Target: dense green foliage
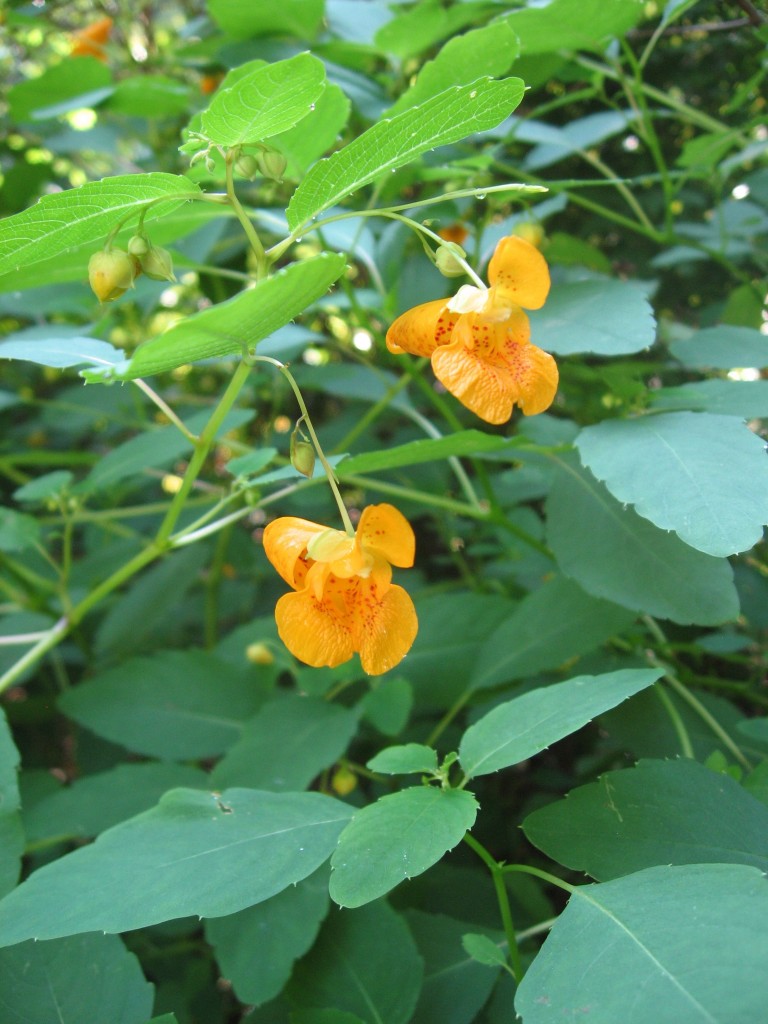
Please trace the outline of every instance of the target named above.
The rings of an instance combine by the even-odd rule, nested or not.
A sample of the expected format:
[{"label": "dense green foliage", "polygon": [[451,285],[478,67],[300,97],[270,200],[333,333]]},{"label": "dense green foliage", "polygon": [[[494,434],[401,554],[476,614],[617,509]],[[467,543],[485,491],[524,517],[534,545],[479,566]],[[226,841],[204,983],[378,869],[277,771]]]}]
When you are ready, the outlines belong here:
[{"label": "dense green foliage", "polygon": [[[763,418],[768,417],[768,178],[765,86],[768,22],[751,3],[635,0],[416,0],[183,0],[93,4],[11,1],[1,13],[0,176],[0,1019],[11,1024],[508,1024],[583,1019],[599,1024],[758,1024],[768,1004],[768,702],[766,674],[768,469]],[[530,313],[532,343],[557,359],[560,387],[546,412],[483,422],[425,359],[384,342],[389,325],[409,309],[487,280],[493,250],[507,237],[523,238],[545,256],[553,282],[546,303]],[[301,556],[321,569],[370,505],[394,505],[414,527],[417,555],[410,569],[405,527],[388,551],[396,586],[376,551],[352,579],[411,596],[420,623],[413,647],[386,673],[366,674],[382,650],[314,668],[294,658],[277,634],[275,602],[309,595],[264,547],[264,527],[290,516],[333,527]],[[382,631],[385,654],[409,621],[400,597]]]}]

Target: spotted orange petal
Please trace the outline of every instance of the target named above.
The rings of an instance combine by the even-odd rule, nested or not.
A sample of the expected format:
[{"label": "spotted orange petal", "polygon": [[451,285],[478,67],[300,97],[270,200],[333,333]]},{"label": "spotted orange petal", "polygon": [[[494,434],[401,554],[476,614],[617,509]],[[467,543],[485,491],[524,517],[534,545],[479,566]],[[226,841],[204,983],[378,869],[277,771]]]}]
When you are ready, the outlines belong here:
[{"label": "spotted orange petal", "polygon": [[430,356],[437,346],[448,343],[451,331],[458,317],[446,309],[446,300],[439,299],[422,304],[407,311],[395,320],[387,332],[386,343],[390,353],[399,354],[405,352],[419,356]]},{"label": "spotted orange petal", "polygon": [[518,402],[526,415],[542,411],[550,405],[557,388],[557,367],[551,356],[529,343],[530,328],[527,316],[519,309],[503,323],[488,322],[481,314],[463,315],[452,333],[452,344],[436,350],[432,357],[432,365],[437,378],[469,409],[488,422],[496,424],[504,423],[510,418],[514,404]]},{"label": "spotted orange petal", "polygon": [[466,346],[459,340],[450,345],[441,347],[433,353],[432,364],[435,375],[460,402],[485,421],[494,424],[504,423],[510,418],[514,402],[512,395],[513,385],[511,374],[505,363],[497,358],[493,360]]},{"label": "spotted orange petal", "polygon": [[552,404],[558,387],[559,375],[557,365],[553,357],[536,346],[531,344],[524,347],[520,354],[518,381],[519,387],[518,403],[524,415],[530,416],[543,412]]},{"label": "spotted orange petal", "polygon": [[277,601],[275,615],[279,636],[293,655],[301,661],[313,667],[334,667],[348,661],[354,653],[351,618],[329,601],[320,601],[308,590],[286,594]]},{"label": "spotted orange petal", "polygon": [[394,506],[384,503],[366,507],[361,516],[357,530],[357,536],[363,548],[377,554],[391,564],[400,567],[409,567],[413,565],[415,554],[415,540],[413,531],[407,519]]},{"label": "spotted orange petal", "polygon": [[491,301],[494,306],[518,306],[527,309],[539,309],[545,303],[550,287],[550,277],[547,263],[537,248],[522,238],[515,236],[509,236],[501,239],[489,264],[488,275],[492,290]]},{"label": "spotted orange petal", "polygon": [[270,522],[264,530],[263,539],[265,552],[269,560],[285,581],[292,587],[296,588],[302,584],[297,575],[297,563],[313,538],[326,531],[326,527],[295,517],[283,517]]},{"label": "spotted orange petal", "polygon": [[376,604],[366,608],[362,620],[359,644],[359,651],[364,671],[371,675],[380,675],[397,665],[407,653],[412,645],[418,631],[418,620],[412,600],[403,588],[393,584]]}]

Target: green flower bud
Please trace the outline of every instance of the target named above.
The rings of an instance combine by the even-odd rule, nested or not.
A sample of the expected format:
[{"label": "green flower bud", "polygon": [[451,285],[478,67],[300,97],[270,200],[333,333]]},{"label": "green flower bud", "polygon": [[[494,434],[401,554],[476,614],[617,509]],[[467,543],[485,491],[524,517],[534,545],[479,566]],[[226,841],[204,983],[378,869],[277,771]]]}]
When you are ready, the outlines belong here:
[{"label": "green flower bud", "polygon": [[291,463],[296,470],[307,478],[311,478],[313,474],[315,465],[316,455],[313,445],[309,442],[299,438],[297,430],[291,435],[290,446],[290,459]]},{"label": "green flower bud", "polygon": [[142,257],[150,250],[150,244],[148,239],[144,235],[136,234],[130,238],[128,245],[128,252],[133,255],[138,257]]},{"label": "green flower bud", "polygon": [[466,270],[457,257],[465,258],[466,254],[462,247],[456,243],[452,242],[444,242],[437,250],[435,257],[435,264],[440,272],[447,277],[454,277],[466,274]]},{"label": "green flower bud", "polygon": [[260,168],[257,160],[254,156],[247,154],[242,154],[235,160],[234,168],[239,175],[249,180],[254,180],[260,172]]},{"label": "green flower bud", "polygon": [[276,181],[281,181],[288,162],[286,157],[276,150],[268,149],[257,154],[256,159],[259,169],[263,177]]},{"label": "green flower bud", "polygon": [[168,281],[176,281],[171,257],[167,250],[158,246],[150,245],[147,253],[140,258],[142,268],[147,277],[153,280]]},{"label": "green flower bud", "polygon": [[113,301],[123,295],[128,289],[133,287],[135,278],[142,272],[137,258],[122,250],[112,249],[99,251],[91,256],[88,266],[89,283],[94,293],[101,302]]}]

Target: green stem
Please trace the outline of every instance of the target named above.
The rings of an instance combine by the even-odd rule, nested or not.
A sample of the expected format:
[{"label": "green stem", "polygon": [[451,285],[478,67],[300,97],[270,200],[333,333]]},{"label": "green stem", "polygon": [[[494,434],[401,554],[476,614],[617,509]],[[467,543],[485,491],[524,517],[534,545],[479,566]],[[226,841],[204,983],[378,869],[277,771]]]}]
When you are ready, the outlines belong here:
[{"label": "green stem", "polygon": [[234,185],[233,169],[236,155],[234,150],[228,149],[225,158],[226,189],[229,202],[247,237],[256,258],[257,270],[257,279],[261,279],[267,276],[270,262],[260,238],[252,222],[246,213],[237,196]]},{"label": "green stem", "polygon": [[197,438],[186,426],[166,402],[141,378],[137,378],[132,381],[177,428],[184,436],[194,444],[197,442]]},{"label": "green stem", "polygon": [[267,356],[252,356],[253,362],[265,362],[276,367],[289,383],[297,401],[312,442],[327,478],[330,487],[338,507],[347,536],[354,537],[356,532],[340,492],[335,474],[324,453],[314,428],[305,402],[299,386],[287,366],[278,360]]},{"label": "green stem", "polygon": [[505,864],[500,867],[503,873],[524,873],[529,874],[557,887],[571,894],[577,891],[577,887],[573,886],[548,872],[525,864]]},{"label": "green stem", "polygon": [[662,685],[655,683],[654,688],[657,695],[664,706],[676,732],[680,743],[682,755],[687,758],[695,759],[695,754],[688,731],[682,718],[674,704]]},{"label": "green stem", "polygon": [[463,839],[488,867],[492,877],[504,929],[507,940],[509,957],[515,979],[519,985],[524,973],[512,917],[509,899],[504,878],[504,868],[492,856],[470,833],[466,833]]},{"label": "green stem", "polygon": [[174,497],[157,534],[155,543],[160,549],[166,545],[181,512],[191,489],[200,472],[223,421],[240,393],[247,379],[250,369],[249,363],[241,362],[236,369],[219,403],[196,442],[194,452],[185,472],[181,487]]},{"label": "green stem", "polygon": [[753,766],[740,748],[708,709],[687,688],[673,673],[667,670],[665,674],[665,680],[672,688],[696,713],[700,717],[726,748],[734,757],[748,772],[752,770]]}]

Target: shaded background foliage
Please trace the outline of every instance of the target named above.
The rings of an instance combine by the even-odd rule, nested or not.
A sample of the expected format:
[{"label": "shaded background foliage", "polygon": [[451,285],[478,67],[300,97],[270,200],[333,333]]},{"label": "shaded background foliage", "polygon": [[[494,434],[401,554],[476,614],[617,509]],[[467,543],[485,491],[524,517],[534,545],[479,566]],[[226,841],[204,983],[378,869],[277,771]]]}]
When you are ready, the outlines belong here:
[{"label": "shaded background foliage", "polygon": [[[317,671],[295,664],[277,641],[271,610],[282,589],[260,551],[260,529],[276,513],[336,522],[326,486],[300,482],[286,464],[296,405],[282,377],[259,371],[251,376],[180,522],[182,528],[233,488],[242,519],[173,553],[105,597],[44,660],[13,673],[19,646],[0,646],[0,669],[13,673],[3,703],[11,732],[0,735],[2,996],[11,1019],[54,1020],[37,983],[21,990],[19,976],[52,978],[70,1020],[531,1023],[549,1018],[549,1008],[593,1006],[593,1020],[614,1021],[642,988],[638,1021],[751,1021],[764,1002],[766,770],[765,630],[768,604],[764,547],[755,547],[767,506],[761,417],[767,415],[764,320],[768,171],[764,96],[766,21],[750,4],[553,3],[547,9],[518,10],[508,3],[117,4],[103,59],[69,56],[74,34],[94,17],[89,3],[11,4],[3,12],[0,211],[12,216],[48,194],[117,174],[184,173],[207,190],[220,191],[223,165],[190,167],[178,148],[182,132],[229,69],[254,59],[283,60],[307,48],[323,61],[335,92],[325,135],[292,130],[286,182],[238,180],[238,193],[267,239],[285,236],[284,208],[308,165],[336,146],[351,142],[414,86],[415,75],[446,46],[464,40],[472,75],[518,76],[530,87],[518,108],[500,126],[407,163],[342,204],[353,210],[448,197],[410,212],[434,229],[454,228],[478,269],[502,235],[518,231],[540,244],[554,272],[550,302],[533,318],[534,340],[559,357],[561,388],[548,414],[485,427],[434,385],[429,372],[387,355],[383,332],[402,309],[451,291],[402,223],[380,218],[330,223],[292,251],[300,261],[326,250],[345,252],[351,268],[332,291],[257,350],[292,362],[327,451],[352,456],[337,469],[352,509],[390,499],[414,522],[418,567],[404,580],[419,609],[420,633],[409,658],[381,680],[366,680],[356,663]],[[0,278],[3,635],[41,632],[122,567],[154,537],[192,450],[145,393],[128,384],[86,387],[62,361],[35,359],[31,347],[85,337],[107,341],[128,359],[147,338],[240,293],[254,260],[235,219],[203,204],[189,204],[150,225],[153,240],[173,250],[178,284],[141,280],[123,301],[99,307],[84,284],[89,253],[96,245],[16,269],[12,249]],[[334,808],[340,830],[355,809],[357,829],[306,843],[317,863],[255,898],[254,883],[289,858],[284,848],[216,867],[197,878],[162,872],[200,837],[201,807],[217,827],[246,830],[252,792],[269,794],[264,806],[304,816]],[[151,382],[188,426],[200,430],[232,373],[232,360],[181,364]],[[473,746],[514,740],[529,699],[551,702],[567,723],[459,789]],[[695,962],[718,981],[683,1003],[605,928],[603,907],[622,919],[679,980]],[[409,814],[429,799],[432,826],[403,842],[406,855],[423,863],[419,876],[375,898],[365,886],[397,869]],[[583,677],[603,677],[616,696],[585,712]],[[506,892],[520,943],[519,966],[498,899]],[[549,194],[492,192],[507,181],[544,184]],[[356,850],[379,850],[376,870],[354,872]],[[467,35],[495,22],[473,52]],[[509,969],[532,967],[518,992]],[[469,844],[456,845],[469,827],[487,862]],[[456,50],[440,73],[449,76],[462,66]],[[137,849],[157,851],[141,875]],[[706,494],[706,516],[685,488]],[[589,967],[602,951],[607,974]]]}]

